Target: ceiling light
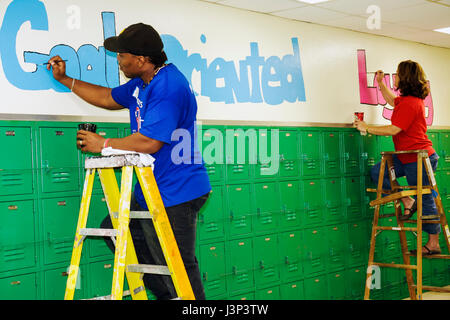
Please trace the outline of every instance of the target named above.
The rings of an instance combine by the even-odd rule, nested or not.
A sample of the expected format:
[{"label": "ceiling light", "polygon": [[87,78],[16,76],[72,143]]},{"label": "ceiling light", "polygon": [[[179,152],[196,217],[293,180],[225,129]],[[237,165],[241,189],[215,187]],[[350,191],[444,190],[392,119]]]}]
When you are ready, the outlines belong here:
[{"label": "ceiling light", "polygon": [[443,33],[450,34],[450,27],[446,27],[446,28],[435,29],[434,31],[440,32]]},{"label": "ceiling light", "polygon": [[314,4],[318,3],[327,2],[331,0],[297,0],[298,2],[302,2],[310,4]]}]

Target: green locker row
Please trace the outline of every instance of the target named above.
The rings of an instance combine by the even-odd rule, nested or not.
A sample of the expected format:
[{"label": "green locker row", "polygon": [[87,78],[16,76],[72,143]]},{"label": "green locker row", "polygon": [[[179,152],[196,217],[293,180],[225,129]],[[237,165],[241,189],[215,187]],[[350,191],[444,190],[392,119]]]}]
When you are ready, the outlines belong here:
[{"label": "green locker row", "polygon": [[[279,140],[275,140],[279,146],[278,155],[272,147],[273,142],[262,141],[260,137],[269,135],[273,128],[253,128],[201,127],[201,145],[207,168],[212,182],[223,182],[263,180],[294,177],[322,177],[346,175],[367,175],[370,168],[380,157],[380,152],[384,150],[393,150],[392,138],[371,135],[361,136],[353,129],[347,128],[277,128]],[[0,160],[0,196],[29,195],[36,192],[43,196],[53,193],[79,191],[82,185],[84,160],[87,155],[81,153],[75,146],[77,123],[63,122],[30,122],[0,121],[0,142],[11,155]],[[444,170],[450,169],[450,142],[448,130],[429,134],[441,156],[438,168]],[[115,123],[98,123],[97,132],[101,135],[112,138],[126,136],[129,132],[128,125]],[[269,155],[274,153],[273,158],[267,159],[255,158],[256,162],[250,164],[249,153],[260,154],[261,148],[267,148]],[[218,139],[217,133],[232,131],[231,139],[224,138]],[[254,145],[246,131],[259,131]],[[275,174],[263,175],[274,166],[279,168]],[[238,163],[242,154],[245,156],[243,163]]]}]

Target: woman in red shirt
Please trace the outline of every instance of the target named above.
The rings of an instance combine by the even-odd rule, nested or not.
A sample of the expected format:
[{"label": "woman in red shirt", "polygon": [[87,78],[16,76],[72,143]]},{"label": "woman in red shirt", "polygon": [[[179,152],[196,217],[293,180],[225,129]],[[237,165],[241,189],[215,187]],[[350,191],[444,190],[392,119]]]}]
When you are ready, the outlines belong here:
[{"label": "woman in red shirt", "polygon": [[[417,62],[409,60],[399,63],[394,85],[400,92],[400,96],[396,96],[383,82],[384,74],[381,70],[377,72],[376,78],[384,98],[394,109],[391,119],[391,125],[379,126],[368,125],[363,121],[355,120],[354,125],[360,132],[368,132],[375,135],[392,136],[396,151],[417,150],[427,150],[433,170],[436,171],[437,163],[439,158],[426,134],[427,128],[425,117],[425,110],[424,99],[429,95],[429,90],[423,69]],[[395,173],[396,177],[406,176],[409,185],[417,185],[417,156],[413,154],[393,155]],[[439,245],[440,224],[423,224],[423,230],[429,234],[429,240],[423,248],[423,255],[439,254],[441,251]],[[404,214],[400,219],[405,220],[409,219],[416,210],[416,202],[414,198],[405,197],[400,199],[404,207]],[[423,195],[423,215],[438,215],[437,209],[432,194]],[[373,167],[371,171],[372,180],[377,184],[381,162]],[[389,175],[386,169],[382,188],[390,189]],[[424,168],[423,171],[423,185],[429,185],[429,181]]]}]

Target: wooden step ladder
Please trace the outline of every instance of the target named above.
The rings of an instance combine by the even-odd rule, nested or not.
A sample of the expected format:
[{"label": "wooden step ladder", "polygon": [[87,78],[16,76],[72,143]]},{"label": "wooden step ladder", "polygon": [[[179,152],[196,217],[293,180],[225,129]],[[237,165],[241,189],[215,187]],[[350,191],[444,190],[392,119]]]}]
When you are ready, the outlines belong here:
[{"label": "wooden step ladder", "polygon": [[[151,166],[147,166],[142,163],[139,154],[127,154],[104,157],[92,157],[85,160],[86,174],[74,243],[64,299],[69,300],[73,299],[83,244],[86,236],[111,237],[115,245],[115,253],[111,295],[106,298],[113,300],[121,300],[123,295],[123,287],[124,277],[126,273],[132,299],[141,300],[148,300],[142,277],[144,273],[170,275],[179,299],[186,300],[195,300],[192,288],[158,189]],[[167,265],[165,266],[139,264],[129,229],[130,218],[143,218],[152,219]],[[96,171],[98,172],[114,229],[95,229],[86,227],[92,190]],[[149,211],[130,212],[130,203],[132,188],[132,180],[134,170],[142,189]],[[121,188],[120,193],[115,175],[114,168],[122,167]]]},{"label": "wooden step ladder", "polygon": [[[412,151],[382,152],[381,164],[378,181],[377,189],[367,189],[368,192],[376,192],[376,199],[370,202],[370,206],[375,207],[372,229],[368,264],[364,299],[369,300],[371,287],[373,266],[405,269],[407,283],[411,300],[422,300],[422,290],[441,292],[450,292],[450,289],[422,285],[422,257],[429,258],[450,259],[450,255],[439,254],[426,256],[422,256],[422,223],[440,223],[442,228],[441,233],[445,236],[448,251],[450,252],[450,234],[444,210],[430,161],[426,150],[416,150]],[[399,231],[401,248],[404,264],[399,264],[374,262],[374,255],[377,235],[383,231]],[[400,186],[396,179],[392,156],[395,154],[405,154],[410,153],[417,154],[417,186]],[[417,220],[401,220],[402,213],[401,210],[400,199],[406,196],[413,196],[417,196]],[[395,208],[395,215],[397,219],[397,226],[378,226],[378,219],[393,215],[380,215],[380,207],[390,202],[394,202]],[[406,232],[417,232],[417,264],[413,266],[410,262],[410,256],[412,255],[407,248]],[[422,205],[422,195],[432,193],[438,211],[438,215],[427,215],[423,216]],[[391,190],[383,190],[383,180],[386,168],[386,166],[388,171],[391,185]],[[431,185],[424,186],[422,181],[423,167],[423,163]],[[417,227],[405,227],[404,223],[414,223]],[[414,284],[413,273],[415,269],[417,282]]]}]

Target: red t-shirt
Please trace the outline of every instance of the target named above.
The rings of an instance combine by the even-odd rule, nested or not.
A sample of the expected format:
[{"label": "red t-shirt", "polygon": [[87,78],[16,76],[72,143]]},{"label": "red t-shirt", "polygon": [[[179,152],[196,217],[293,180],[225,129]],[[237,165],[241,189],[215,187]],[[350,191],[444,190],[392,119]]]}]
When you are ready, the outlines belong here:
[{"label": "red t-shirt", "polygon": [[[391,119],[391,124],[403,129],[397,135],[393,136],[393,140],[396,151],[417,150],[427,150],[429,156],[435,152],[432,146],[432,142],[428,138],[426,134],[427,128],[425,117],[425,108],[424,101],[419,98],[411,96],[399,96],[394,101],[394,110]],[[413,154],[405,154],[403,155],[398,155],[399,160],[403,163],[417,162],[417,155]]]}]

